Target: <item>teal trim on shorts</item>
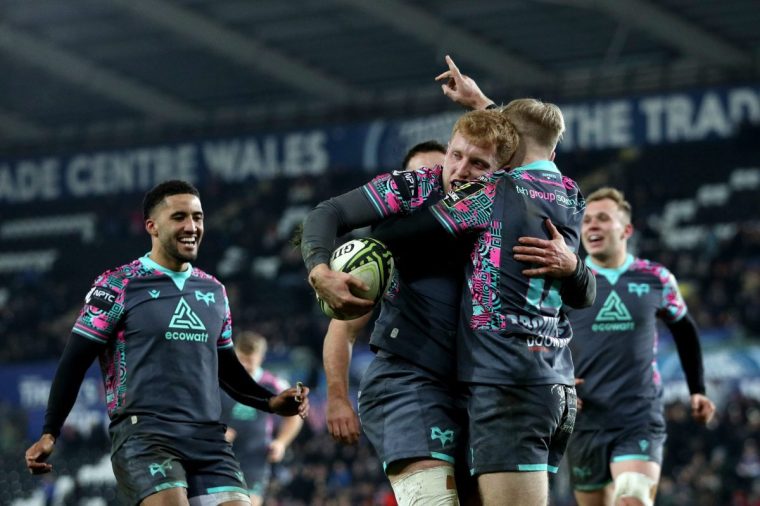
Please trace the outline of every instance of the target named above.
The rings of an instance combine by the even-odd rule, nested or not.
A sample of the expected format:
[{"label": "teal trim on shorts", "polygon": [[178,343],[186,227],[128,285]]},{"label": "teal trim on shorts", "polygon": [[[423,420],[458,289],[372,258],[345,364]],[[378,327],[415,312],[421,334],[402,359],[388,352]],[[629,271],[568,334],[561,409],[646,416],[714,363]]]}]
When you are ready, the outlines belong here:
[{"label": "teal trim on shorts", "polygon": [[518,471],[547,471],[553,473],[553,474],[558,472],[558,467],[552,466],[547,465],[549,464],[518,464]]},{"label": "teal trim on shorts", "polygon": [[590,491],[588,492],[600,490],[604,488],[613,481],[611,480],[603,484],[576,485],[574,486],[574,490],[581,491]]},{"label": "teal trim on shorts", "polygon": [[243,494],[248,495],[248,491],[244,488],[233,486],[222,486],[220,487],[216,487],[210,488],[206,490],[207,494],[212,494],[224,492],[235,492]]},{"label": "teal trim on shorts", "polygon": [[624,455],[613,457],[612,461],[613,463],[620,462],[637,460],[644,461],[651,461],[649,455],[641,454],[632,454],[630,455]]},{"label": "teal trim on shorts", "polygon": [[434,459],[441,460],[454,464],[456,460],[452,457],[446,454],[438,452],[431,452],[430,454]]},{"label": "teal trim on shorts", "polygon": [[386,472],[387,466],[388,465],[387,462],[383,461],[382,465],[384,473]]},{"label": "teal trim on shorts", "polygon": [[158,492],[169,489],[174,488],[187,488],[188,486],[186,482],[180,481],[178,482],[171,482],[162,484],[154,487],[155,491]]}]

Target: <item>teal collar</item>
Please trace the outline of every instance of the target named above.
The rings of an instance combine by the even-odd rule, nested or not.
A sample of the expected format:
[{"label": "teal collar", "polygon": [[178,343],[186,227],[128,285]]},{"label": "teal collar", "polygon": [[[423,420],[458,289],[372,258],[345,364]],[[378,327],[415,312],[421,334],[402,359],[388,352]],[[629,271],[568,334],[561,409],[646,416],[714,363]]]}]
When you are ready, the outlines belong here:
[{"label": "teal collar", "polygon": [[621,266],[614,268],[604,268],[594,263],[590,255],[585,258],[585,264],[605,277],[611,285],[615,285],[620,276],[631,266],[634,261],[633,255],[627,254],[625,261]]},{"label": "teal collar", "polygon": [[160,265],[148,257],[150,253],[146,253],[146,255],[140,258],[141,263],[148,268],[160,271],[170,277],[180,291],[182,291],[185,283],[192,273],[192,265],[189,265],[185,271],[174,271]]},{"label": "teal collar", "polygon": [[560,172],[556,165],[552,161],[546,160],[539,160],[523,166],[519,167],[513,170],[535,170],[550,171],[559,173]]}]

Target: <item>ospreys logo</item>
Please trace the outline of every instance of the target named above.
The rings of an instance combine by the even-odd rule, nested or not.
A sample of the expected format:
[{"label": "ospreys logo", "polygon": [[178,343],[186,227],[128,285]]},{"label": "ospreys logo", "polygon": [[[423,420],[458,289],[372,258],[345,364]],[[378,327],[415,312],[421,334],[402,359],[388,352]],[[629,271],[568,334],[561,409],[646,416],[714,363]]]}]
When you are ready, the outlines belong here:
[{"label": "ospreys logo", "polygon": [[454,439],[454,434],[453,430],[447,430],[443,431],[438,427],[431,427],[431,440],[439,440],[443,449],[447,442],[453,443]]},{"label": "ospreys logo", "polygon": [[166,470],[172,469],[171,459],[168,459],[161,463],[153,463],[148,466],[149,471],[152,477],[156,475],[160,473],[166,479]]},{"label": "ospreys logo", "polygon": [[[185,299],[182,296],[176,308],[169,324],[170,329],[205,331],[206,328],[199,316],[195,313]],[[168,340],[173,340],[207,342],[208,338],[208,333],[204,332],[189,332],[167,331],[164,336]]]},{"label": "ospreys logo", "polygon": [[596,332],[613,331],[629,331],[634,330],[635,325],[629,311],[616,292],[612,291],[599,312],[591,329]]}]

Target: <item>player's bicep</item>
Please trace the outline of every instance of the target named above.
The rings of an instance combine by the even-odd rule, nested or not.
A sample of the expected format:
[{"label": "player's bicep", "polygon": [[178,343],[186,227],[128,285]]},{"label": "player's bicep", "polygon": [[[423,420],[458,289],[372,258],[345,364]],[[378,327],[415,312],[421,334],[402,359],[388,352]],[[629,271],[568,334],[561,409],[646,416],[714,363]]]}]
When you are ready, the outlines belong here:
[{"label": "player's bicep", "polygon": [[224,303],[224,318],[220,334],[217,340],[217,348],[222,349],[233,348],[232,333],[232,320],[228,297],[227,298],[226,290],[222,284],[222,291]]},{"label": "player's bicep", "polygon": [[663,268],[661,275],[663,283],[662,297],[658,315],[667,322],[675,322],[681,320],[686,314],[688,310],[684,299],[681,294],[676,280],[673,274]]},{"label": "player's bicep", "polygon": [[431,208],[431,212],[437,221],[451,234],[456,236],[469,232],[484,230],[490,224],[496,186],[496,182],[473,181],[464,184],[450,191],[443,200]]},{"label": "player's bicep", "polygon": [[124,309],[124,285],[123,280],[116,281],[111,275],[101,275],[86,294],[83,306],[75,323],[72,331],[85,338],[100,344],[107,343],[123,315]]},{"label": "player's bicep", "polygon": [[434,190],[440,187],[440,168],[423,168],[413,171],[395,171],[391,173],[381,174],[361,188],[379,216],[386,217],[397,214],[407,214],[421,206]]}]

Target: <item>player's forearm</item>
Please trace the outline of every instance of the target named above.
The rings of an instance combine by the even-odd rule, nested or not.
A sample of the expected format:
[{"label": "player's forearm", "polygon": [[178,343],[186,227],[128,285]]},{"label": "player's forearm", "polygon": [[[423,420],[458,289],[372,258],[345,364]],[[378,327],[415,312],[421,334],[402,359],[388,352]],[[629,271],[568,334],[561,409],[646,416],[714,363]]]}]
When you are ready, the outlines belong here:
[{"label": "player's forearm", "polygon": [[60,430],[75,402],[81,385],[87,370],[102,349],[102,345],[78,335],[72,333],[61,357],[50,391],[43,429],[43,434],[50,434],[54,439],[58,437]]},{"label": "player's forearm", "polygon": [[330,199],[319,204],[308,214],[304,222],[301,245],[302,257],[309,273],[317,264],[328,264],[337,237],[346,233],[351,230],[372,224],[379,221],[380,217],[361,189],[357,188],[340,196]]},{"label": "player's forearm", "polygon": [[331,320],[323,345],[323,364],[327,382],[328,396],[332,398],[348,399],[349,380],[348,375],[349,366],[351,361],[353,344],[355,340],[355,333],[352,337],[346,321]]},{"label": "player's forearm", "polygon": [[286,447],[289,446],[299,433],[303,425],[303,419],[297,416],[290,417],[287,417],[283,419],[279,430],[275,439],[281,443]]},{"label": "player's forearm", "polygon": [[691,394],[703,394],[706,392],[704,376],[702,353],[696,324],[689,314],[687,314],[677,322],[668,323],[667,325],[673,336],[681,363],[687,382],[689,390]]},{"label": "player's forearm", "polygon": [[269,402],[269,400],[276,395],[253,380],[239,361],[232,348],[224,349],[218,351],[219,364],[219,380],[221,388],[231,397],[237,401],[263,411],[272,412]]},{"label": "player's forearm", "polygon": [[589,307],[594,303],[596,295],[596,279],[591,270],[578,257],[578,261],[575,272],[571,276],[562,279],[560,293],[563,303],[573,308],[578,309]]}]

